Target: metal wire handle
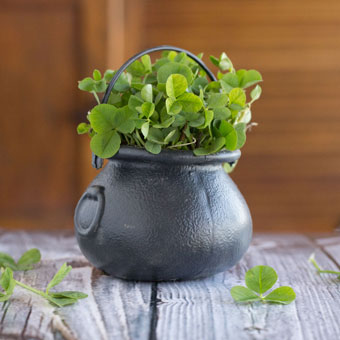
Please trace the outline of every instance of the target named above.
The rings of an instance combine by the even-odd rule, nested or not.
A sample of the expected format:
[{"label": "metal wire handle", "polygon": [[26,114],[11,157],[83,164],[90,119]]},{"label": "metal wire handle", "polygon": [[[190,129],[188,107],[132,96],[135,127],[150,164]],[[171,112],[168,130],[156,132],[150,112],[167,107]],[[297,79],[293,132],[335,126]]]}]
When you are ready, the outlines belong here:
[{"label": "metal wire handle", "polygon": [[[138,53],[126,61],[117,71],[112,79],[109,84],[102,100],[103,104],[107,103],[111,92],[115,84],[121,75],[125,70],[130,65],[141,57],[146,54],[151,53],[158,51],[167,50],[179,52],[183,52],[197,63],[207,74],[212,81],[216,81],[216,77],[214,75],[205,64],[202,60],[192,53],[186,50],[181,48],[168,45],[163,45],[147,49]],[[92,166],[97,169],[101,168],[103,164],[103,159],[99,157],[92,153]]]}]

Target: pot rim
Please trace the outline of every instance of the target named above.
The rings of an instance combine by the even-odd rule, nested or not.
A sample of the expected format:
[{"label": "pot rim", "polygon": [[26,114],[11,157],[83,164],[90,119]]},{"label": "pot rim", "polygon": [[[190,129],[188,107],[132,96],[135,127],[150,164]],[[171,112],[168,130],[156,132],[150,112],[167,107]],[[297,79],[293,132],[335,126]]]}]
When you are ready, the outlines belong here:
[{"label": "pot rim", "polygon": [[139,147],[122,145],[119,150],[117,154],[107,160],[111,161],[121,160],[132,161],[137,161],[155,163],[177,164],[188,165],[206,164],[227,163],[233,163],[239,159],[241,155],[241,150],[227,151],[227,150],[219,152],[215,154],[203,156],[195,156],[192,151],[180,150],[162,149],[161,153],[156,155],[150,153],[143,148]]}]

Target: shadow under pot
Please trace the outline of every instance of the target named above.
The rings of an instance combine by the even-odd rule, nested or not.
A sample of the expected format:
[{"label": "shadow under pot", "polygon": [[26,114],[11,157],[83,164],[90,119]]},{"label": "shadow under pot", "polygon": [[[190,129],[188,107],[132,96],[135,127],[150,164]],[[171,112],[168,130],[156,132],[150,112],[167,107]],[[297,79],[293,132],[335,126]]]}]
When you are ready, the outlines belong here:
[{"label": "shadow under pot", "polygon": [[153,155],[141,148],[123,146],[115,156],[109,159],[107,164],[83,194],[75,210],[75,232],[81,250],[88,260],[96,267],[115,277],[131,280],[156,281],[197,279],[212,275],[226,270],[236,264],[246,251],[250,243],[252,234],[252,221],[246,202],[236,186],[223,168],[223,163],[234,163],[240,156],[240,151],[224,151],[213,155],[197,157],[189,151],[180,151],[164,150],[158,155]]}]

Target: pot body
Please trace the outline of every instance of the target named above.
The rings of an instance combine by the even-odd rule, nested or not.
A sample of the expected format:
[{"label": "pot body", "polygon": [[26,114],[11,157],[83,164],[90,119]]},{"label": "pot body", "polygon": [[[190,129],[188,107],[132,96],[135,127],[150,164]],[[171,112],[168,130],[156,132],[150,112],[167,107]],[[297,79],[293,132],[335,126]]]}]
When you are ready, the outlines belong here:
[{"label": "pot body", "polygon": [[[116,277],[133,280],[155,281],[193,279],[200,278],[224,271],[237,263],[246,251],[251,241],[252,223],[247,204],[236,186],[223,169],[221,160],[200,161],[195,164],[185,158],[179,159],[170,150],[170,158],[165,154],[155,156],[148,154],[143,150],[138,150],[144,157],[136,157],[136,150],[125,147],[117,157],[112,158],[87,189],[78,203],[75,213],[75,233],[82,252],[93,265]],[[133,155],[129,157],[130,150]]]}]

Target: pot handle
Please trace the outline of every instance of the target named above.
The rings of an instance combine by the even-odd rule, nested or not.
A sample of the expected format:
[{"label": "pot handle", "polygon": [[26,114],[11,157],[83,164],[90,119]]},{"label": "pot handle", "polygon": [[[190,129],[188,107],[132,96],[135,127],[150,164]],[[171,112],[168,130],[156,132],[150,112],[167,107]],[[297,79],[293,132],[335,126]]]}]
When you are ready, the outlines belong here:
[{"label": "pot handle", "polygon": [[[105,202],[104,189],[103,187],[94,185],[94,186],[89,187],[80,199],[75,210],[74,221],[75,227],[78,233],[83,236],[90,236],[94,234],[97,230],[104,210]],[[95,203],[95,210],[93,214],[89,206],[86,211],[82,210],[82,207],[86,200],[94,201],[91,203]]]},{"label": "pot handle", "polygon": [[[144,55],[150,53],[157,52],[155,51],[169,50],[179,52],[184,52],[200,66],[207,74],[212,81],[216,81],[216,77],[214,75],[201,59],[192,53],[186,50],[181,48],[168,45],[163,45],[147,49],[138,53],[126,61],[117,71],[112,79],[109,84],[102,100],[103,104],[107,103],[111,92],[116,82],[121,75],[127,67]],[[92,166],[97,169],[101,168],[103,164],[103,159],[99,157],[92,153]]]}]

